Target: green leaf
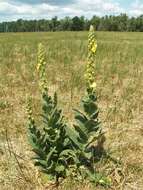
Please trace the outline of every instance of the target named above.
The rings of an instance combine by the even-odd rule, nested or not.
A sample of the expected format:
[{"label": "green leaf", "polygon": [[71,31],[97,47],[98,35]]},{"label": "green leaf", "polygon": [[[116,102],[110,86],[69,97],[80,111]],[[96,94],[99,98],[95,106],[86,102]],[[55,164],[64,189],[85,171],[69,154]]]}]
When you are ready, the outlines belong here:
[{"label": "green leaf", "polygon": [[58,100],[57,99],[57,93],[55,91],[54,96],[54,101],[53,102],[55,108],[57,105]]},{"label": "green leaf", "polygon": [[57,167],[56,165],[55,171],[59,173],[65,171],[65,167],[62,165],[58,165]]},{"label": "green leaf", "polygon": [[82,145],[79,141],[79,139],[80,139],[78,134],[74,129],[74,127],[72,130],[72,127],[66,127],[65,130],[66,128],[66,133],[69,138],[73,143],[73,144],[81,150],[82,150]]},{"label": "green leaf", "polygon": [[73,155],[71,156],[75,156],[75,154],[73,150],[71,149],[65,149],[67,150],[63,150],[60,154],[59,157]]},{"label": "green leaf", "polygon": [[85,124],[85,126],[88,130],[88,133],[94,131],[96,132],[99,128],[99,122],[97,121],[92,120],[88,120]]},{"label": "green leaf", "polygon": [[56,147],[55,147],[51,150],[50,151],[47,156],[46,158],[47,162],[49,162],[51,158],[53,153],[55,153]]},{"label": "green leaf", "polygon": [[98,109],[96,104],[93,102],[84,102],[83,106],[84,108],[84,110],[88,116],[90,116],[98,110],[96,109]]},{"label": "green leaf", "polygon": [[94,112],[90,117],[92,119],[97,119],[99,114],[99,111],[98,110]]},{"label": "green leaf", "polygon": [[77,125],[79,126],[75,125],[74,124],[75,129],[79,134],[80,138],[80,142],[84,142],[82,143],[87,142],[88,138],[87,134],[87,130],[84,129],[86,129],[84,125]]},{"label": "green leaf", "polygon": [[39,160],[35,162],[35,166],[43,166],[45,169],[47,166],[47,162],[45,160],[39,159],[37,159]]},{"label": "green leaf", "polygon": [[84,155],[87,159],[91,159],[92,153],[93,152],[84,152]]},{"label": "green leaf", "polygon": [[83,113],[78,110],[74,109],[75,113],[75,119],[80,121],[81,123],[85,123],[88,119],[87,118]]}]

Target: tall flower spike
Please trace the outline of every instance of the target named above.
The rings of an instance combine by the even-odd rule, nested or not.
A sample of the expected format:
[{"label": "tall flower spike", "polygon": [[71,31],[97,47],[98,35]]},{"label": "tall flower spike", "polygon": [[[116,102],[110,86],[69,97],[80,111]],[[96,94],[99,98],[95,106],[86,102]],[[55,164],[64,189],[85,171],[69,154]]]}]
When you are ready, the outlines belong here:
[{"label": "tall flower spike", "polygon": [[45,74],[46,64],[46,55],[44,46],[43,46],[41,42],[38,46],[38,57],[37,66],[36,68],[39,75],[40,85],[41,90],[44,91],[47,89],[46,72]]},{"label": "tall flower spike", "polygon": [[30,96],[27,101],[27,105],[26,110],[28,116],[29,124],[34,124],[34,120],[32,111],[31,102],[32,100]]},{"label": "tall flower spike", "polygon": [[94,59],[96,54],[97,46],[97,41],[96,41],[94,28],[91,24],[88,37],[88,61],[86,69],[85,77],[86,81],[87,89],[93,92],[94,91],[96,90],[95,73],[95,64]]}]

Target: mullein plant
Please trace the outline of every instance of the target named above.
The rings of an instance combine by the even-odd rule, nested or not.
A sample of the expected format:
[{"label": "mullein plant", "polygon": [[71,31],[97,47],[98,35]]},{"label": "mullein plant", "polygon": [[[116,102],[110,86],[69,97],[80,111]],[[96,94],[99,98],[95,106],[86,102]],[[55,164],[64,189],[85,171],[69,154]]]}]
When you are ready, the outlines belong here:
[{"label": "mullein plant", "polygon": [[[90,26],[89,34],[88,39],[88,58],[87,62],[85,75],[86,87],[86,93],[84,97],[82,98],[81,103],[81,110],[79,110],[75,109],[75,122],[74,127],[75,133],[74,137],[69,134],[69,137],[73,143],[73,147],[75,147],[76,154],[80,164],[79,164],[78,168],[81,170],[81,174],[85,174],[85,176],[89,177],[90,181],[97,182],[102,181],[102,176],[98,175],[95,169],[95,160],[98,160],[99,154],[97,150],[100,145],[103,150],[102,144],[103,145],[102,143],[104,143],[102,130],[100,120],[99,122],[98,116],[99,112],[97,104],[96,88],[95,73],[95,59],[97,47],[97,43],[95,35],[94,27]],[[77,137],[75,141],[75,136],[77,136]]]},{"label": "mullein plant", "polygon": [[46,173],[49,179],[55,180],[58,185],[59,178],[64,178],[69,175],[70,168],[75,164],[76,160],[76,156],[74,152],[71,148],[71,144],[69,139],[66,134],[67,126],[64,120],[61,109],[58,108],[57,96],[56,92],[52,98],[48,93],[47,83],[46,76],[46,56],[44,46],[41,44],[39,44],[38,49],[38,59],[37,70],[39,78],[39,82],[42,98],[42,126],[38,127],[36,125],[33,117],[32,116],[32,110],[31,105],[29,100],[27,109],[28,115],[28,132],[29,140],[32,146],[32,149],[36,156],[33,158],[36,166],[40,166],[42,172]]},{"label": "mullein plant", "polygon": [[99,147],[98,144],[103,141],[99,140],[102,135],[101,125],[98,119],[98,113],[99,113],[97,105],[96,89],[95,74],[95,60],[97,45],[95,34],[93,26],[90,27],[88,42],[88,60],[86,68],[85,76],[86,86],[86,95],[82,98],[81,103],[81,110],[75,109],[75,123],[73,127],[68,126],[65,122],[61,109],[58,108],[57,94],[55,92],[53,97],[49,95],[48,90],[48,86],[46,78],[46,55],[44,47],[42,44],[39,44],[38,49],[38,62],[36,67],[37,69],[42,98],[42,126],[37,127],[33,117],[32,110],[30,102],[28,104],[28,124],[29,138],[34,152],[36,156],[34,157],[35,161],[35,165],[40,166],[42,172],[46,173],[50,179],[55,179],[58,184],[60,178],[64,178],[68,176],[73,176],[77,178],[82,179],[88,178],[90,181],[104,184],[105,180],[103,180],[101,176],[97,175],[95,168],[95,160],[99,154],[95,151],[95,147]]}]

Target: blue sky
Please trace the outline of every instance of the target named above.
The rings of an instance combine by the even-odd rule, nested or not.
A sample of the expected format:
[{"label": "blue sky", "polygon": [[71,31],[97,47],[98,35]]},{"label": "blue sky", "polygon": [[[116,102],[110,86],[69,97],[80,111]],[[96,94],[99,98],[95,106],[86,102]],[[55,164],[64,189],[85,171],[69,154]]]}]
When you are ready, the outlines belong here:
[{"label": "blue sky", "polygon": [[20,18],[27,19],[35,19],[46,18],[44,19],[55,17],[53,16],[57,16],[60,18],[67,16],[80,16],[82,15],[88,18],[92,17],[94,15],[102,16],[106,14],[117,15],[121,13],[126,13],[130,16],[138,16],[142,14],[143,14],[143,0],[0,0],[0,22],[3,21],[12,20],[16,20]]}]

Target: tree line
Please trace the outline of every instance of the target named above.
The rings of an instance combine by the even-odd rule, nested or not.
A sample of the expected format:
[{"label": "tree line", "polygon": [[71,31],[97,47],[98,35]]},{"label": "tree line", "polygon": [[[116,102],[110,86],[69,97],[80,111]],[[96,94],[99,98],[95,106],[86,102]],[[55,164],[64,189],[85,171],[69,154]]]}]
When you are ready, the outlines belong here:
[{"label": "tree line", "polygon": [[26,32],[55,31],[81,31],[88,30],[91,24],[95,26],[97,31],[134,31],[143,32],[143,15],[142,15],[138,17],[129,17],[125,14],[121,14],[117,16],[107,16],[107,15],[102,17],[94,16],[90,19],[88,19],[83,16],[80,17],[76,16],[72,18],[70,17],[66,17],[62,19],[58,19],[58,17],[55,17],[51,19],[31,20],[26,20],[20,19],[16,21],[4,22],[0,23],[0,32]]}]

